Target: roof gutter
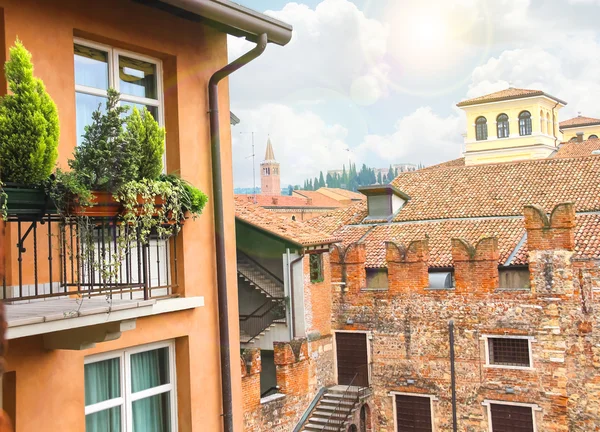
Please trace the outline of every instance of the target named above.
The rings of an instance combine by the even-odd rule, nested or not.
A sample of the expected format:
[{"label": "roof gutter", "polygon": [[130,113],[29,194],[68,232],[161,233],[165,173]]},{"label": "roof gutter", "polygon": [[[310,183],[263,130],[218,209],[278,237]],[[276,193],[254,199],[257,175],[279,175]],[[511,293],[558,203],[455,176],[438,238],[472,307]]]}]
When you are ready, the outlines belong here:
[{"label": "roof gutter", "polygon": [[235,3],[229,0],[160,0],[161,3],[169,5],[178,9],[204,18],[214,23],[227,28],[227,32],[236,36],[245,37],[249,40],[254,42],[259,43],[260,37],[265,34],[268,42],[283,46],[287,44],[291,39],[292,35],[292,26],[283,22]]},{"label": "roof gutter", "polygon": [[218,105],[218,83],[227,76],[236,71],[261,55],[267,47],[267,36],[264,32],[259,37],[256,47],[216,72],[210,78],[208,87],[212,169],[212,180],[215,229],[215,236],[219,325],[222,392],[223,426],[223,432],[233,432],[233,417],[231,371],[228,304],[227,279],[223,201],[222,168]]}]

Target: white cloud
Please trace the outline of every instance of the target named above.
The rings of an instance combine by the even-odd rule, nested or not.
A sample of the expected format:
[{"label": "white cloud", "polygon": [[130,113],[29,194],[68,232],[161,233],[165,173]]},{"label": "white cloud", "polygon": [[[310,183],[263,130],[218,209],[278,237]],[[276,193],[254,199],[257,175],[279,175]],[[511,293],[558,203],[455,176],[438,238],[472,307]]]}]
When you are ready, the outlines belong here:
[{"label": "white cloud", "polygon": [[[323,88],[349,96],[352,86],[357,80],[369,84],[361,86],[359,100],[371,101],[381,97],[386,93],[385,76],[386,66],[381,59],[387,50],[388,27],[375,19],[369,19],[352,3],[347,0],[323,0],[314,10],[303,4],[289,3],[280,11],[267,11],[266,13],[292,25],[294,29],[291,42],[285,47],[268,46],[266,53],[231,77],[231,87],[237,104],[291,100],[310,97]],[[250,48],[251,44],[243,40],[229,37],[230,58],[236,57]]]},{"label": "white cloud", "polygon": [[397,161],[416,163],[420,162],[428,165],[459,157],[461,155],[463,139],[461,134],[464,129],[464,117],[458,113],[445,117],[441,117],[433,112],[430,107],[420,107],[413,113],[401,119],[396,123],[394,133],[387,135],[367,135],[356,151],[358,160],[366,162],[372,166],[385,166],[390,163]]},{"label": "white cloud", "polygon": [[[274,149],[275,156],[280,165],[282,184],[303,184],[304,179],[313,177],[319,173],[348,162],[348,146],[345,141],[347,137],[347,130],[339,124],[328,125],[320,117],[309,111],[298,112],[289,107],[279,104],[265,104],[255,109],[243,110],[236,113],[247,123],[255,126],[256,182],[260,187],[260,177],[259,164],[264,158],[268,130]],[[251,135],[242,132],[241,125],[232,128],[233,158],[236,186],[252,187],[252,159],[247,157],[252,154],[251,145]]]},{"label": "white cloud", "polygon": [[497,57],[490,59],[484,64],[473,71],[471,85],[466,97],[474,97],[505,88],[509,81],[514,87],[540,89],[569,103],[561,112],[561,118],[566,119],[580,111],[589,116],[600,116],[600,110],[597,102],[600,98],[600,82],[596,76],[600,67],[600,44],[590,32],[573,36],[567,36],[553,47],[507,50]]}]

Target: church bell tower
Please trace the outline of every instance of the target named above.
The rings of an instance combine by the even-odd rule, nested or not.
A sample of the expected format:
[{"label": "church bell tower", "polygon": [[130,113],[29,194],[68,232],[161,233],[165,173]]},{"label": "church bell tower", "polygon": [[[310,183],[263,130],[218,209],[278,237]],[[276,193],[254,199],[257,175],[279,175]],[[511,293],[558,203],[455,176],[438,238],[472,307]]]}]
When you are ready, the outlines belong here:
[{"label": "church bell tower", "polygon": [[264,162],[261,163],[261,195],[281,195],[279,163],[275,159],[272,144],[270,138],[268,138]]}]

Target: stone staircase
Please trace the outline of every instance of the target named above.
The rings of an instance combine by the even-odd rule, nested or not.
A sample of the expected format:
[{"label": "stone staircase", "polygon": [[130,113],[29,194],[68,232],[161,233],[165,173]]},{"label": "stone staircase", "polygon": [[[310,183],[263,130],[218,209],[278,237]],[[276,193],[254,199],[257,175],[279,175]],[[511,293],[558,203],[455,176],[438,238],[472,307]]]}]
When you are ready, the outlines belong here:
[{"label": "stone staircase", "polygon": [[[337,385],[327,389],[311,413],[302,430],[309,432],[338,431],[346,431],[353,413],[359,408],[361,400],[361,388],[354,386],[350,387],[341,385]],[[331,415],[335,413],[335,417]]]}]

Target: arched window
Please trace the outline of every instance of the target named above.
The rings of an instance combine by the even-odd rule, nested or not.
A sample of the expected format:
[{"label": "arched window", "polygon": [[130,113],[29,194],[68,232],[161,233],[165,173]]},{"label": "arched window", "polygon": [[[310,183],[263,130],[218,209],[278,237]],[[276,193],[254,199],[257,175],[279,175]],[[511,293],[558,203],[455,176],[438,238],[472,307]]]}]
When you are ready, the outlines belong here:
[{"label": "arched window", "polygon": [[554,126],[550,118],[550,114],[548,113],[546,113],[547,132],[548,135],[554,135]]},{"label": "arched window", "polygon": [[532,128],[531,115],[529,111],[524,111],[519,114],[519,134],[522,136],[527,135],[531,135],[532,133]]},{"label": "arched window", "polygon": [[544,114],[542,110],[540,110],[540,118],[541,132],[545,134],[546,132],[547,127],[546,126],[546,121]]},{"label": "arched window", "polygon": [[598,139],[598,136],[594,134],[593,134],[589,136],[588,139]]},{"label": "arched window", "polygon": [[361,407],[360,414],[360,431],[358,432],[371,432],[371,422],[370,409],[366,404]]},{"label": "arched window", "polygon": [[292,219],[291,217],[292,221],[296,221],[296,216],[294,215],[292,215]]},{"label": "arched window", "polygon": [[572,142],[577,141],[577,137],[575,137],[577,136],[573,137],[569,140]]},{"label": "arched window", "polygon": [[476,120],[476,140],[478,141],[483,140],[487,140],[488,135],[487,126],[487,119],[484,117],[478,117]]},{"label": "arched window", "polygon": [[497,118],[497,137],[500,138],[505,138],[509,137],[509,119],[507,115],[505,114],[500,114]]}]

